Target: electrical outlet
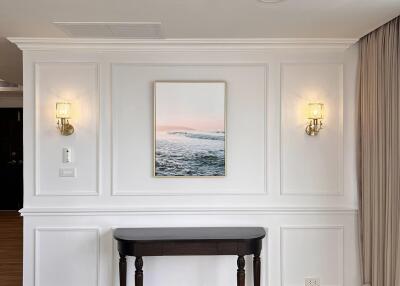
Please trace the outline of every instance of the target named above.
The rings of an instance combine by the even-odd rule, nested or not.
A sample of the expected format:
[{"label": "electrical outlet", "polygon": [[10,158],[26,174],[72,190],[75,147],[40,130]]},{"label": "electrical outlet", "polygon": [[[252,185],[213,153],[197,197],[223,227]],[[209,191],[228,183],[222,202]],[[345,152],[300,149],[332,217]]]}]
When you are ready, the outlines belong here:
[{"label": "electrical outlet", "polygon": [[320,286],[320,282],[319,278],[305,278],[305,286]]}]

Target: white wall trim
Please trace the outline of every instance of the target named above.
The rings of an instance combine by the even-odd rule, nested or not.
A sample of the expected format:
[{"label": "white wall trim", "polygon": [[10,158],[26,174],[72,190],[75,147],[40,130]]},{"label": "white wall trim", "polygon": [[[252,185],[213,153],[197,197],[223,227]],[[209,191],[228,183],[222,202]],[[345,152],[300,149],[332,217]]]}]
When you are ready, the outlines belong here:
[{"label": "white wall trim", "polygon": [[[34,128],[34,146],[35,152],[34,156],[35,166],[34,174],[35,182],[34,196],[47,196],[51,197],[64,196],[100,196],[100,153],[100,102],[100,67],[99,63],[95,62],[62,61],[41,61],[39,62],[34,62]],[[97,147],[96,156],[96,191],[78,190],[71,192],[58,192],[52,193],[48,190],[47,192],[40,190],[40,178],[39,174],[40,170],[40,158],[39,141],[40,143],[39,134],[39,113],[40,115],[39,106],[39,86],[38,82],[39,72],[38,73],[39,66],[46,64],[89,64],[94,66],[96,75],[96,103],[97,107],[96,120],[96,149]],[[57,132],[56,128],[54,132]]]},{"label": "white wall trim", "polygon": [[[285,196],[344,196],[344,184],[343,180],[344,176],[344,154],[343,145],[344,141],[343,132],[343,100],[344,92],[343,79],[344,75],[343,71],[344,67],[342,62],[312,62],[309,61],[305,62],[280,62],[280,90],[279,94],[280,102],[280,126],[279,130],[280,150],[280,195]],[[339,69],[339,85],[338,89],[339,91],[338,98],[339,102],[338,119],[338,142],[337,146],[338,150],[338,175],[337,179],[338,183],[338,189],[331,191],[316,192],[314,191],[301,192],[297,191],[296,192],[285,190],[284,183],[284,166],[283,153],[284,138],[282,135],[283,120],[282,111],[282,101],[283,99],[282,94],[283,72],[283,66],[294,65],[328,65],[326,64],[338,65]]]},{"label": "white wall trim", "polygon": [[267,195],[269,194],[268,179],[269,172],[268,163],[268,147],[269,149],[268,132],[269,126],[268,115],[269,111],[268,110],[268,106],[270,95],[269,91],[270,79],[270,65],[267,63],[265,63],[264,74],[264,129],[264,143],[263,141],[264,149],[264,183],[264,194]]},{"label": "white wall trim", "polygon": [[124,39],[104,39],[82,38],[37,38],[9,37],[8,40],[16,44],[23,51],[31,50],[82,49],[88,49],[112,51],[130,50],[135,51],[179,50],[202,51],[229,51],[260,50],[274,48],[327,48],[345,50],[359,40],[355,38],[246,38],[230,39],[226,38],[206,39],[172,39],[150,40]]},{"label": "white wall trim", "polygon": [[[111,103],[110,111],[111,117],[111,165],[111,195],[115,196],[191,196],[195,195],[208,196],[212,195],[237,196],[268,195],[268,163],[267,159],[268,147],[268,124],[267,120],[268,108],[268,98],[269,94],[268,90],[269,76],[269,63],[222,63],[169,63],[165,64],[149,63],[129,63],[111,62],[110,77],[111,87],[110,85]],[[264,138],[264,156],[263,160],[264,172],[263,171],[264,177],[263,179],[264,183],[263,192],[250,192],[250,190],[246,190],[245,192],[233,191],[211,191],[204,192],[198,191],[194,192],[188,191],[179,192],[153,191],[149,190],[145,191],[139,190],[119,190],[116,179],[117,169],[117,160],[115,147],[118,145],[115,127],[118,125],[117,120],[115,117],[116,112],[114,110],[115,106],[113,98],[112,87],[112,73],[113,67],[120,65],[131,65],[137,67],[171,67],[194,66],[227,67],[249,67],[258,66],[264,68],[264,91],[263,95],[264,105],[264,120],[263,124]],[[229,136],[227,140],[229,141]]]},{"label": "white wall trim", "polygon": [[206,206],[204,207],[146,207],[124,208],[39,208],[24,208],[20,210],[21,216],[92,216],[115,215],[176,215],[174,214],[199,215],[241,215],[245,214],[250,215],[280,215],[308,215],[312,214],[321,215],[356,215],[358,211],[356,208],[341,208],[343,207],[331,208],[305,207],[304,208],[282,207],[210,207]]},{"label": "white wall trim", "polygon": [[[344,229],[345,231],[344,225],[282,225],[280,228],[280,251],[279,249],[280,257],[280,285],[285,286],[283,272],[284,274],[283,261],[283,234],[285,230],[291,230],[295,229],[306,230],[312,229],[317,230],[322,230],[331,229],[336,230],[341,233],[339,233],[341,241],[340,240],[341,246],[338,250],[338,254],[341,259],[338,264],[338,269],[341,269],[341,274],[339,278],[339,285],[328,285],[331,286],[343,286],[344,280],[344,267],[345,263],[344,258]],[[295,286],[301,286],[300,284]]]},{"label": "white wall trim", "polygon": [[73,231],[92,232],[96,232],[97,236],[96,255],[96,285],[100,285],[100,228],[90,227],[91,228],[81,227],[36,227],[34,230],[34,259],[35,263],[34,268],[34,286],[40,286],[39,281],[39,259],[40,259],[39,255],[40,251],[39,246],[40,232],[47,231],[61,232],[64,231]]}]

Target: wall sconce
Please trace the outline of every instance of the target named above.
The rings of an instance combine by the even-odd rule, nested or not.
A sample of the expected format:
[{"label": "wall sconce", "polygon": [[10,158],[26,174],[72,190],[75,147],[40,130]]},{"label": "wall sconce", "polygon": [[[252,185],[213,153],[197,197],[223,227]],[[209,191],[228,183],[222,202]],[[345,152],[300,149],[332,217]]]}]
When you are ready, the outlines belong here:
[{"label": "wall sconce", "polygon": [[57,123],[57,127],[60,132],[61,135],[68,136],[74,133],[74,127],[70,124],[68,119],[72,118],[71,117],[71,104],[69,103],[56,103],[56,118],[58,119]]},{"label": "wall sconce", "polygon": [[324,105],[321,103],[309,103],[308,106],[308,119],[311,119],[310,120],[305,130],[306,134],[310,136],[316,136],[323,127],[322,121],[323,117],[323,113]]}]

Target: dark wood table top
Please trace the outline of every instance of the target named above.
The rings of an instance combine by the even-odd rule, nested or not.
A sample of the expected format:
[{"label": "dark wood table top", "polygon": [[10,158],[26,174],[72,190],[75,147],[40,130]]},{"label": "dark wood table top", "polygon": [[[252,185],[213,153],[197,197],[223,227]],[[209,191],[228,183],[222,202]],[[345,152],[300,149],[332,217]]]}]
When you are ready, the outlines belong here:
[{"label": "dark wood table top", "polygon": [[235,241],[248,240],[258,240],[264,238],[266,234],[265,229],[260,227],[200,227],[196,228],[192,227],[187,228],[185,227],[180,227],[178,228],[119,228],[114,231],[113,235],[116,240],[122,242],[122,241],[131,242],[179,241],[210,241],[231,240]]}]

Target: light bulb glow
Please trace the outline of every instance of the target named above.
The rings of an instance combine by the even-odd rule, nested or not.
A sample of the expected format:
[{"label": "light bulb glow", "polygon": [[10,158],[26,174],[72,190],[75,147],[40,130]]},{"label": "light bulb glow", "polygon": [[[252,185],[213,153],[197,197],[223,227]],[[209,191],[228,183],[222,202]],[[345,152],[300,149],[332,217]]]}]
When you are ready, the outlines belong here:
[{"label": "light bulb glow", "polygon": [[62,118],[67,119],[71,117],[71,104],[69,103],[56,103],[56,118]]},{"label": "light bulb glow", "polygon": [[323,113],[324,105],[321,103],[309,103],[308,106],[308,119],[322,119],[324,114]]}]

